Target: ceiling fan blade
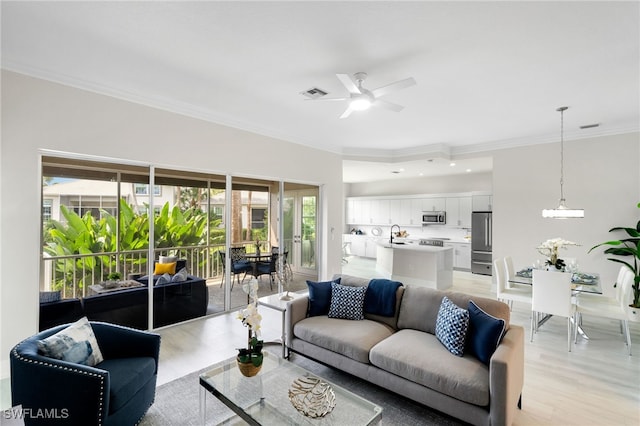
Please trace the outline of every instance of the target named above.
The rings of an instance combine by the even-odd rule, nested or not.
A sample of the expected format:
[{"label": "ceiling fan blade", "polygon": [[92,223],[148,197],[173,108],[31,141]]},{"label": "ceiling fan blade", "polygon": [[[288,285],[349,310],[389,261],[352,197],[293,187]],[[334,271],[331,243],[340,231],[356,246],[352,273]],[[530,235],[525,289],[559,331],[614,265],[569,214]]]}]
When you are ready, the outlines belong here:
[{"label": "ceiling fan blade", "polygon": [[337,77],[342,83],[349,92],[350,93],[356,94],[360,94],[362,93],[355,82],[350,75],[346,74],[336,74]]},{"label": "ceiling fan blade", "polygon": [[328,98],[320,97],[322,98],[312,99],[303,99],[306,101],[343,101],[351,99],[346,97],[336,98]]},{"label": "ceiling fan blade", "polygon": [[379,99],[376,99],[373,103],[372,105],[381,107],[397,112],[401,111],[404,107],[400,105],[383,100]]},{"label": "ceiling fan blade", "polygon": [[348,107],[344,112],[339,118],[341,119],[349,117],[349,116],[353,111],[354,110],[350,108],[352,107]]},{"label": "ceiling fan blade", "polygon": [[408,78],[403,80],[397,81],[388,85],[380,87],[371,91],[371,92],[375,98],[381,97],[398,90],[415,85],[417,84],[414,78]]}]

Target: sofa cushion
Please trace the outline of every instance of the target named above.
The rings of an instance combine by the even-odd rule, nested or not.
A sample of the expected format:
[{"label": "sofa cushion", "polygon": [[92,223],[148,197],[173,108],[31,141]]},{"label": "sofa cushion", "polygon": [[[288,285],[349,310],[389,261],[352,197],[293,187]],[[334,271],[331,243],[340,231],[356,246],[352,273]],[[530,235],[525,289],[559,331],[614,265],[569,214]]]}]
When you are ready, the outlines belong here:
[{"label": "sofa cushion", "polygon": [[307,315],[310,316],[327,315],[330,307],[332,287],[331,286],[332,282],[340,283],[340,277],[332,281],[316,282],[307,280],[306,282],[309,290],[309,301]]},{"label": "sofa cushion", "polygon": [[505,328],[505,323],[503,319],[494,317],[485,312],[477,306],[472,299],[468,304],[469,320],[469,329],[467,335],[467,342],[465,351],[475,356],[482,362],[488,365],[492,356],[499,344],[504,334]]},{"label": "sofa cushion", "polygon": [[469,322],[469,312],[465,309],[460,308],[452,302],[446,296],[443,297],[436,322],[436,336],[445,347],[454,355],[461,356],[464,354],[465,343]]},{"label": "sofa cushion", "polygon": [[404,329],[383,340],[372,348],[370,352],[370,361],[373,365],[391,373],[462,401],[480,406],[485,406],[489,404],[489,367],[470,355],[465,355],[461,357],[452,356],[448,351],[437,339],[435,335],[409,329]]},{"label": "sofa cushion", "polygon": [[364,320],[364,301],[367,289],[367,287],[358,287],[344,286],[334,282],[330,285],[332,286],[331,301],[328,316],[331,318],[339,318],[353,320]]},{"label": "sofa cushion", "polygon": [[464,293],[456,292],[447,292],[420,286],[407,286],[399,308],[397,327],[400,329],[413,329],[435,334],[435,326],[438,313],[442,298],[446,295],[453,303],[462,308],[466,309],[470,300],[473,299],[478,307],[492,316],[505,320],[505,330],[509,330],[510,313],[509,306],[502,302],[492,299],[473,296]]},{"label": "sofa cushion", "polygon": [[108,371],[110,379],[109,406],[109,414],[113,413],[117,411],[130,401],[135,394],[143,388],[154,375],[156,370],[155,360],[150,357],[136,357],[132,358],[117,358],[105,360],[95,367]]},{"label": "sofa cushion", "polygon": [[375,321],[367,320],[357,321],[329,318],[325,315],[306,318],[296,323],[293,329],[294,336],[315,345],[363,363],[369,363],[369,352],[372,347],[384,339],[392,335],[394,331],[392,327]]},{"label": "sofa cushion", "polygon": [[37,342],[38,349],[40,353],[47,357],[53,358],[84,365],[93,366],[103,361],[103,356],[99,347],[91,325],[85,316],[84,317],[51,336]]}]

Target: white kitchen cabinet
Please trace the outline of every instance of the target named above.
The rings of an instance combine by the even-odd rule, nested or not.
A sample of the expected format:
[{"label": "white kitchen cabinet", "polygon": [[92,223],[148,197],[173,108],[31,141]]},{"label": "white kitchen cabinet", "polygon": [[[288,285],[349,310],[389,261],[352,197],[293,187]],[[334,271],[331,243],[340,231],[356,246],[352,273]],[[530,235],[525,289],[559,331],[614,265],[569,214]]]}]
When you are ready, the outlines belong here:
[{"label": "white kitchen cabinet", "polygon": [[422,199],[422,211],[446,211],[446,198],[442,198],[430,198]]},{"label": "white kitchen cabinet", "polygon": [[410,207],[411,211],[409,221],[409,225],[417,226],[422,224],[422,216],[424,209],[424,205],[425,199],[410,199]]},{"label": "white kitchen cabinet", "polygon": [[450,227],[471,228],[471,223],[472,201],[471,197],[455,197],[446,199],[446,210],[447,216],[446,221],[446,225]]},{"label": "white kitchen cabinet", "polygon": [[365,257],[366,252],[366,237],[361,235],[352,235],[351,240],[351,254],[355,256]]},{"label": "white kitchen cabinet", "polygon": [[[389,214],[390,218],[389,225],[397,224],[402,227],[407,226],[416,225],[420,224],[417,220],[421,218],[421,212],[414,215],[412,208],[412,199],[393,199],[389,201]],[[421,203],[420,208],[421,210]]]},{"label": "white kitchen cabinet", "polygon": [[373,238],[367,238],[365,248],[365,257],[370,258],[376,258],[377,256],[377,239]]},{"label": "white kitchen cabinet", "polygon": [[371,200],[370,209],[370,213],[371,221],[367,223],[374,225],[391,225],[390,212],[390,200],[386,199],[381,199],[379,200]]},{"label": "white kitchen cabinet", "polygon": [[443,246],[453,248],[453,265],[454,269],[461,270],[471,270],[471,248],[469,243],[465,243],[446,242]]},{"label": "white kitchen cabinet", "polygon": [[492,195],[472,195],[472,211],[492,211]]},{"label": "white kitchen cabinet", "polygon": [[471,244],[465,243],[456,243],[458,251],[456,255],[456,261],[455,266],[460,269],[469,270],[471,269]]},{"label": "white kitchen cabinet", "polygon": [[347,199],[345,209],[346,210],[345,215],[345,223],[348,224],[357,224],[356,220],[355,203],[358,201],[351,199]]}]

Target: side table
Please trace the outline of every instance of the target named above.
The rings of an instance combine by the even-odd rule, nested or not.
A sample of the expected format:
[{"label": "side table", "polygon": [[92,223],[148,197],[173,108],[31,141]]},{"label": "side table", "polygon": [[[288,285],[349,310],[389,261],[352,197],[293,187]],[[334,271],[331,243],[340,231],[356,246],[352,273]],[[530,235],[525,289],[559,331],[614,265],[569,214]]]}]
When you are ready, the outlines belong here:
[{"label": "side table", "polygon": [[[279,298],[283,295],[278,293],[262,297],[258,299],[258,304],[278,311],[281,313],[281,333],[282,355],[283,358],[288,359],[289,355],[286,345],[285,316],[285,315],[289,300],[282,300]],[[289,296],[293,296],[293,299],[307,294],[305,293],[293,293],[289,292]]]}]

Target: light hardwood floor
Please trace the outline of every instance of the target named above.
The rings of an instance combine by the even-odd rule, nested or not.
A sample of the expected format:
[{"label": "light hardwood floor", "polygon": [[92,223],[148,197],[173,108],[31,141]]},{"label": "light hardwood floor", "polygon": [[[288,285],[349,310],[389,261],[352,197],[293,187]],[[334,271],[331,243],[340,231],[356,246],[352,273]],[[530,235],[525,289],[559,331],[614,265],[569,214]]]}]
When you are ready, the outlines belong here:
[{"label": "light hardwood floor", "polygon": [[[629,357],[618,322],[584,317],[583,329],[591,336],[589,341],[580,338],[569,354],[566,347],[566,322],[560,318],[551,318],[536,335],[533,343],[529,341],[530,306],[516,303],[513,309],[511,323],[525,327],[525,383],[523,393],[523,406],[516,419],[515,425],[640,425],[640,324],[632,324],[633,356]],[[193,321],[159,330],[162,338],[159,373],[159,385],[235,355],[236,348],[244,346],[247,331],[233,313]],[[454,272],[454,290],[492,298],[497,297],[491,285],[491,278],[464,272]],[[260,311],[263,316],[263,336],[266,340],[280,337],[281,316],[279,312],[261,306]],[[366,277],[375,277],[374,262],[368,259],[352,258],[343,268],[343,273]]]}]

